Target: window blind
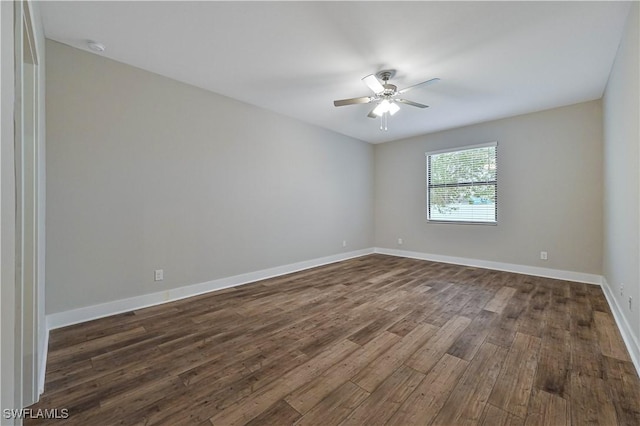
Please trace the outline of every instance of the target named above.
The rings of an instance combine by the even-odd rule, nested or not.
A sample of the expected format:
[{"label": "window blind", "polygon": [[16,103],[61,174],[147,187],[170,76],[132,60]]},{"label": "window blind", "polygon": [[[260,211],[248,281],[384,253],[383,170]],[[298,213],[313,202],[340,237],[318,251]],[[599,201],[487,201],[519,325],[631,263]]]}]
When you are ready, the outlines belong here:
[{"label": "window blind", "polygon": [[481,223],[490,224],[497,224],[497,142],[426,153],[427,173],[427,220],[435,222]]}]

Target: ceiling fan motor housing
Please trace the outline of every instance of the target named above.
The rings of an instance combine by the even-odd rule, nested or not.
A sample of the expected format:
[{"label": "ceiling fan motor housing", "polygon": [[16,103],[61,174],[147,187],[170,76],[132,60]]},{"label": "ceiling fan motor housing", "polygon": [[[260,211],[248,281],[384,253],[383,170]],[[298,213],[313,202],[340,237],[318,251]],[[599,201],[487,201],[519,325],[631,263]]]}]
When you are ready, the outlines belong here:
[{"label": "ceiling fan motor housing", "polygon": [[397,90],[397,86],[388,83],[383,85],[384,89],[384,90],[382,93],[383,95],[390,96],[395,94]]},{"label": "ceiling fan motor housing", "polygon": [[376,73],[376,77],[384,82],[383,86],[384,90],[379,94],[387,97],[392,96],[397,93],[397,86],[388,83],[389,79],[395,76],[396,70],[390,69],[392,70],[383,70]]}]

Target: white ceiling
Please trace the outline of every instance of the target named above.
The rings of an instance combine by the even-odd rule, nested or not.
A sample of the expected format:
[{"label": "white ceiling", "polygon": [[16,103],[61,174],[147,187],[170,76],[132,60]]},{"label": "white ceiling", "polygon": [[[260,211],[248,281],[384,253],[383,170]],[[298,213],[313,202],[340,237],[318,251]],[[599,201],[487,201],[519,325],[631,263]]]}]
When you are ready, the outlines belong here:
[{"label": "white ceiling", "polygon": [[[42,2],[41,7],[46,37],[87,51],[87,39],[104,43],[108,49],[101,55],[372,143],[377,143],[600,98],[602,96],[629,10],[626,2],[229,2]],[[402,88],[437,76],[442,80],[437,84],[409,92],[404,97],[431,106],[423,110],[404,105],[390,120],[388,132],[379,131],[379,121],[365,117],[372,105],[333,106],[332,100],[371,95],[361,78],[382,69],[395,68],[398,74],[391,82]]]}]

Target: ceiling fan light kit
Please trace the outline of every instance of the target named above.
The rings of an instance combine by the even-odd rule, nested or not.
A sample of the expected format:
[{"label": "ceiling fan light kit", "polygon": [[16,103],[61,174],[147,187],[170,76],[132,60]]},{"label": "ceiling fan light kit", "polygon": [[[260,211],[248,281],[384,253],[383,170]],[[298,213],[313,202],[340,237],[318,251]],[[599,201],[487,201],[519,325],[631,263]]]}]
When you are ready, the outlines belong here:
[{"label": "ceiling fan light kit", "polygon": [[400,109],[398,105],[387,100],[388,99],[383,99],[378,105],[378,106],[371,112],[377,116],[381,116],[385,113],[390,113],[388,114],[393,115]]},{"label": "ceiling fan light kit", "polygon": [[336,100],[333,102],[335,107],[349,105],[371,103],[377,103],[376,107],[368,114],[369,118],[381,118],[380,130],[388,131],[388,116],[393,115],[400,110],[398,103],[402,103],[408,105],[420,108],[426,108],[429,106],[404,99],[397,98],[397,96],[418,87],[423,87],[438,82],[440,78],[435,78],[421,82],[398,91],[396,85],[390,84],[389,81],[395,74],[396,70],[382,70],[377,73],[366,76],[361,80],[374,92],[374,96]]}]

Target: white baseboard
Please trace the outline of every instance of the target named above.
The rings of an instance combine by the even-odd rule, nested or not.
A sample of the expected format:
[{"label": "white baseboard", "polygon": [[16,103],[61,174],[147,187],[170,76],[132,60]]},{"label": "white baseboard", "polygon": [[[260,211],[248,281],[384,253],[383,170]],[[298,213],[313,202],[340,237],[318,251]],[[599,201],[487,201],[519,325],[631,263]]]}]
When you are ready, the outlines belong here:
[{"label": "white baseboard", "polygon": [[640,343],[637,336],[633,333],[632,329],[626,318],[622,313],[623,312],[612,292],[611,288],[606,280],[603,276],[603,291],[610,307],[619,330],[622,336],[631,357],[633,363],[639,376],[640,376]]},{"label": "white baseboard", "polygon": [[579,282],[600,285],[602,281],[602,277],[598,275],[513,264],[409,251],[375,247],[338,254],[271,268],[177,288],[114,301],[47,315],[47,330],[54,329],[121,313],[169,302],[213,291],[245,284],[336,262],[373,253],[470,266]]},{"label": "white baseboard", "polygon": [[271,268],[177,288],[114,301],[47,315],[48,330],[62,327],[151,306],[174,301],[209,292],[250,283],[324,265],[370,254],[374,252],[373,248],[363,249]]},{"label": "white baseboard", "polygon": [[377,247],[373,249],[375,253],[438,262],[455,264],[489,269],[543,277],[584,283],[596,285],[601,285],[603,276],[592,274],[538,267],[532,266],[506,263],[476,259],[449,256],[393,249],[381,248]]}]

